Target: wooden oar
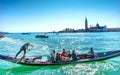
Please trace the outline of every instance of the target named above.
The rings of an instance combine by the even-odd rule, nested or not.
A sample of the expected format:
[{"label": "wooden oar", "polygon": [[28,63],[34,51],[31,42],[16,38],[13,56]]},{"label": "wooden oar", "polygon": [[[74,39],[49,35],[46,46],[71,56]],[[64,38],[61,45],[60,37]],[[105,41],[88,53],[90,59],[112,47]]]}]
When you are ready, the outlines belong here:
[{"label": "wooden oar", "polygon": [[14,62],[14,65],[10,68],[6,74],[7,75],[9,75],[12,70],[16,65],[18,62],[18,60],[15,64]]},{"label": "wooden oar", "polygon": [[[12,70],[16,65],[19,61],[17,61],[8,71],[6,74],[7,75],[9,75]],[[29,51],[33,48],[32,46],[32,48],[27,51]]]}]

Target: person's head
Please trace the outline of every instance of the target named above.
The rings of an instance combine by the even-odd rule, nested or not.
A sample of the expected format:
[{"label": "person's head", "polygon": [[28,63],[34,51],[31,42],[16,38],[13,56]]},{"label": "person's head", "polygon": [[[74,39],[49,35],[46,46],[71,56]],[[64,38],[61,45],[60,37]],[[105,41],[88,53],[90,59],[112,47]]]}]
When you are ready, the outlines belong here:
[{"label": "person's head", "polygon": [[61,56],[60,52],[59,55],[60,56]]},{"label": "person's head", "polygon": [[72,50],[73,53],[75,53],[75,50]]},{"label": "person's head", "polygon": [[59,55],[58,51],[56,54],[57,55]]},{"label": "person's head", "polygon": [[55,50],[53,50],[53,53],[55,53]]},{"label": "person's head", "polygon": [[93,47],[91,47],[90,50],[93,50]]},{"label": "person's head", "polygon": [[63,52],[65,52],[65,49],[63,49]]}]

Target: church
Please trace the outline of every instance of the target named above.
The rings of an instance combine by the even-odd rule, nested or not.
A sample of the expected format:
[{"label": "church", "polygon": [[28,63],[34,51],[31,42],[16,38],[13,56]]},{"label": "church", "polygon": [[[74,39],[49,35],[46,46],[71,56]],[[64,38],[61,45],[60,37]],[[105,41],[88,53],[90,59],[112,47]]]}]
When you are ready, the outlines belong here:
[{"label": "church", "polygon": [[86,17],[85,20],[85,31],[88,32],[107,32],[107,26],[100,26],[97,22],[96,26],[90,26],[92,27],[88,28],[88,22]]}]

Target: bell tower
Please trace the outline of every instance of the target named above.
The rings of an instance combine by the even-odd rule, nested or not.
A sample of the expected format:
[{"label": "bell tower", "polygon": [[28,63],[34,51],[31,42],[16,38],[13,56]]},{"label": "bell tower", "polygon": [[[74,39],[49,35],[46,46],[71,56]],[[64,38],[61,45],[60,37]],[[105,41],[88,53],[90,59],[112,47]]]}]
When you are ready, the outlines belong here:
[{"label": "bell tower", "polygon": [[88,25],[87,16],[85,19],[85,30],[88,30]]}]

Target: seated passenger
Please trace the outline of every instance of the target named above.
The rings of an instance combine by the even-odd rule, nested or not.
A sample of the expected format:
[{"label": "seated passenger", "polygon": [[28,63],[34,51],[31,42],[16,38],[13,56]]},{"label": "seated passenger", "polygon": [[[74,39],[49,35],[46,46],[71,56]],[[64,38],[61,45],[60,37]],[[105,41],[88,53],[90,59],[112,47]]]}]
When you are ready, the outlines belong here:
[{"label": "seated passenger", "polygon": [[60,58],[62,62],[65,61],[64,55],[63,57],[60,53]]},{"label": "seated passenger", "polygon": [[54,49],[53,52],[51,54],[51,58],[52,62],[56,62],[56,53]]},{"label": "seated passenger", "polygon": [[61,60],[61,56],[58,52],[56,55],[56,62],[60,62]]},{"label": "seated passenger", "polygon": [[75,49],[74,51],[73,49],[72,54],[73,61],[77,61],[77,56],[75,52]]},{"label": "seated passenger", "polygon": [[67,61],[68,57],[67,58],[67,53],[64,48],[63,51],[61,55],[62,61]]},{"label": "seated passenger", "polygon": [[67,57],[67,53],[64,48],[63,51],[61,55],[62,56]]},{"label": "seated passenger", "polygon": [[93,47],[91,47],[89,53],[88,51],[88,56],[89,54],[91,58],[94,58],[94,54]]},{"label": "seated passenger", "polygon": [[72,56],[69,50],[68,53],[67,51],[68,55],[67,58],[68,56],[68,61],[72,61],[73,59],[72,60]]}]

